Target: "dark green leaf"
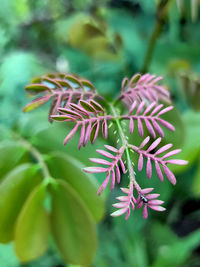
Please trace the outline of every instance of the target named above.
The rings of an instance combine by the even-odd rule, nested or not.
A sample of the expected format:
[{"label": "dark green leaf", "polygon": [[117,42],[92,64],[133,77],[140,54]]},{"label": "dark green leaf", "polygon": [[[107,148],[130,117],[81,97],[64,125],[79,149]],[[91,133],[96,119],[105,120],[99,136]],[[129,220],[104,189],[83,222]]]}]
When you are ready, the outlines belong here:
[{"label": "dark green leaf", "polygon": [[36,166],[29,164],[24,164],[18,166],[9,173],[7,175],[1,183],[0,186],[0,208],[1,212],[0,221],[0,242],[6,243],[13,239],[15,223],[19,213],[21,209],[29,194],[33,189],[41,180],[41,176],[37,172]]},{"label": "dark green leaf", "polygon": [[11,170],[19,163],[23,156],[26,152],[26,148],[22,146],[19,142],[9,141],[5,141],[0,143],[0,178],[1,180],[3,176]]},{"label": "dark green leaf", "polygon": [[48,243],[48,239],[49,225],[48,216],[43,206],[44,201],[45,197],[45,187],[42,185],[38,185],[32,192],[25,203],[21,212],[20,213],[16,223],[15,234],[15,250],[17,255],[22,262],[26,262],[34,259],[39,257],[46,251]]},{"label": "dark green leaf", "polygon": [[52,200],[51,225],[52,231],[55,242],[62,256],[67,263],[71,264],[90,265],[93,259],[96,249],[97,243],[95,226],[92,218],[90,214],[82,201],[79,197],[77,193],[64,181],[58,179],[58,185],[51,190]]},{"label": "dark green leaf", "polygon": [[102,197],[97,196],[98,184],[95,177],[90,174],[85,174],[81,169],[85,166],[74,158],[63,153],[52,153],[47,163],[52,176],[64,180],[73,188],[85,204],[95,220],[98,221],[101,219],[104,213],[104,205]]}]

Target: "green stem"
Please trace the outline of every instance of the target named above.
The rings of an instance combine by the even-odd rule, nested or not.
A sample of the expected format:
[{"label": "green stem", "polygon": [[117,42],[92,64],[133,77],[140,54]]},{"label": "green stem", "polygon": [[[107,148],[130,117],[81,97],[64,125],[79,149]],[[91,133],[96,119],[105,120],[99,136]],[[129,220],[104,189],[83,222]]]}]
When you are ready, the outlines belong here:
[{"label": "green stem", "polygon": [[44,159],[42,154],[29,142],[17,134],[18,133],[13,132],[14,137],[26,148],[39,164],[42,170],[42,172],[45,180],[51,177],[51,175],[47,166]]},{"label": "green stem", "polygon": [[129,145],[126,138],[125,134],[121,126],[120,121],[118,118],[118,115],[113,105],[111,104],[110,103],[110,108],[113,115],[115,119],[114,120],[115,124],[116,122],[117,131],[119,135],[120,140],[123,147],[125,147],[125,155],[127,163],[128,173],[129,171],[130,185],[133,184],[137,191],[141,191],[141,189],[139,185],[136,180],[132,162],[130,158],[129,147],[128,147]]},{"label": "green stem", "polygon": [[169,5],[171,0],[163,0],[158,6],[157,11],[156,22],[152,33],[150,38],[147,50],[145,57],[143,66],[141,70],[141,73],[145,73],[148,72],[149,67],[153,56],[153,54],[157,40],[161,34],[165,23],[165,19],[167,14],[168,8]]}]

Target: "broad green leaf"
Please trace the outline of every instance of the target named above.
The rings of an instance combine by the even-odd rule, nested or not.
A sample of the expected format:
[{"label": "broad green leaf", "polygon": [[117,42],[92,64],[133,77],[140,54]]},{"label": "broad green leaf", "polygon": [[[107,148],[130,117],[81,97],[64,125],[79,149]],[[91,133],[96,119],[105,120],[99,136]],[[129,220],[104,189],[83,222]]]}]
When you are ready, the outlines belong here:
[{"label": "broad green leaf", "polygon": [[180,173],[184,171],[189,168],[194,161],[199,157],[200,151],[200,144],[199,140],[200,134],[200,117],[199,113],[196,113],[192,111],[188,111],[188,112],[184,114],[183,119],[185,126],[186,130],[186,134],[184,143],[182,147],[182,152],[175,157],[177,158],[187,160],[189,161],[189,164],[185,165],[174,165],[170,166],[170,169],[176,173]]},{"label": "broad green leaf", "polygon": [[47,162],[51,175],[58,178],[63,180],[67,183],[77,192],[79,196],[85,204],[95,220],[98,221],[103,217],[104,211],[104,203],[102,197],[97,196],[98,185],[94,176],[90,174],[86,174],[82,171],[83,165],[77,160],[72,157],[67,155],[63,153],[52,153],[48,161]]},{"label": "broad green leaf", "polygon": [[7,175],[1,183],[0,186],[0,208],[1,212],[0,221],[0,242],[6,243],[12,240],[14,236],[14,229],[16,220],[21,209],[29,194],[32,190],[41,180],[41,176],[37,172],[36,166],[29,164],[20,165],[7,174]]},{"label": "broad green leaf", "polygon": [[67,263],[71,264],[90,265],[93,259],[96,249],[97,244],[96,235],[95,225],[91,216],[88,210],[80,198],[78,194],[74,191],[72,187],[68,185],[65,181],[58,180],[58,185],[51,188],[52,201],[51,224],[52,231],[55,242],[63,258]]},{"label": "broad green leaf", "polygon": [[200,197],[200,161],[198,161],[198,164],[197,169],[194,175],[194,178],[192,187],[194,194],[198,197]]},{"label": "broad green leaf", "polygon": [[199,246],[200,234],[200,230],[197,230],[186,237],[179,240],[175,242],[169,246],[164,246],[162,250],[161,248],[159,252],[158,250],[157,258],[152,267],[161,267],[159,266],[165,267],[172,266],[177,267],[184,266],[184,263],[194,249]]},{"label": "broad green leaf", "polygon": [[22,146],[19,142],[9,141],[4,141],[0,143],[0,179],[2,179],[4,175],[14,168],[20,161],[25,153],[26,152],[26,148]]},{"label": "broad green leaf", "polygon": [[164,133],[165,135],[162,141],[162,145],[170,143],[172,143],[174,147],[176,147],[180,148],[182,145],[184,141],[185,137],[185,127],[181,116],[178,110],[174,107],[174,109],[170,111],[165,114],[161,115],[161,118],[171,123],[175,128],[175,132],[173,132],[163,127]]},{"label": "broad green leaf", "polygon": [[34,259],[39,257],[46,251],[48,243],[48,238],[49,226],[48,215],[43,206],[46,194],[44,185],[38,185],[31,193],[28,198],[24,205],[22,210],[20,213],[16,223],[15,234],[15,250],[17,255],[22,262],[26,262]]},{"label": "broad green leaf", "polygon": [[89,143],[85,146],[87,147],[82,147],[80,151],[77,150],[77,148],[80,136],[80,132],[77,132],[73,138],[67,145],[68,146],[63,146],[63,141],[66,136],[71,130],[74,125],[73,123],[70,128],[68,123],[65,124],[64,122],[62,123],[53,123],[50,127],[46,127],[46,129],[43,129],[39,131],[34,135],[33,135],[31,139],[31,143],[35,146],[43,153],[48,153],[52,151],[62,151],[66,153],[67,153],[80,161],[86,165],[90,163],[88,158],[91,157],[95,157],[97,156],[96,149],[99,148],[103,148],[103,141],[98,138],[93,145],[88,142]]}]

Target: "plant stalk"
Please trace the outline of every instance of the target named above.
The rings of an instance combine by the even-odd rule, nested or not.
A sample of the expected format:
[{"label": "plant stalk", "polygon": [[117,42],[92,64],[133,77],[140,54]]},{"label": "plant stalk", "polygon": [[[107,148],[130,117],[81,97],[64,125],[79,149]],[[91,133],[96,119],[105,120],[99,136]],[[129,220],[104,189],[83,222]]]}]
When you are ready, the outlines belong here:
[{"label": "plant stalk", "polygon": [[130,184],[129,186],[133,185],[139,193],[141,190],[141,189],[139,185],[136,180],[132,162],[130,158],[129,147],[128,147],[129,145],[123,130],[120,122],[118,118],[118,115],[113,105],[111,104],[110,103],[110,108],[113,115],[115,119],[114,121],[115,121],[120,140],[122,144],[125,148],[125,155],[127,163],[128,173],[129,171]]},{"label": "plant stalk", "polygon": [[147,50],[144,61],[143,66],[141,69],[141,73],[147,73],[149,69],[155,48],[157,40],[161,34],[166,21],[166,18],[168,10],[169,5],[171,1],[172,0],[164,0],[158,5],[157,9],[156,22],[148,44]]}]

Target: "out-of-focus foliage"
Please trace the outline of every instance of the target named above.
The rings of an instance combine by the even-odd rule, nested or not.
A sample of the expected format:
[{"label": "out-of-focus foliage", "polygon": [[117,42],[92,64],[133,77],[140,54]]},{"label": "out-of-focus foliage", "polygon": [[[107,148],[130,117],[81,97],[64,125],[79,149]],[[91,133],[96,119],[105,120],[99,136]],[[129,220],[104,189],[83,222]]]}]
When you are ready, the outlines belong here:
[{"label": "out-of-focus foliage", "polygon": [[[69,263],[88,265],[93,259],[96,248],[97,238],[95,228],[95,223],[101,220],[104,213],[104,208],[103,199],[97,197],[96,192],[98,187],[98,183],[92,175],[88,176],[81,171],[83,165],[72,157],[60,152],[52,152],[52,149],[47,146],[47,150],[44,155],[38,144],[34,145],[31,137],[24,138],[17,133],[1,126],[0,130],[1,134],[0,151],[1,163],[0,205],[1,209],[0,228],[0,243],[7,243],[13,240],[16,254],[22,262],[28,262],[37,258],[46,252],[48,248],[48,237],[51,236],[63,259]],[[52,137],[49,142],[57,148]],[[18,128],[18,132],[23,132],[24,124],[22,128]],[[64,128],[60,130],[64,133]]]},{"label": "out-of-focus foliage", "polygon": [[[48,103],[42,108],[29,114],[22,114],[22,108],[28,101],[23,88],[34,77],[57,71],[78,74],[91,80],[100,93],[109,99],[119,92],[121,79],[125,76],[129,77],[142,69],[150,39],[158,17],[156,13],[159,6],[164,3],[168,3],[161,34],[157,37],[148,71],[165,77],[164,81],[170,90],[176,108],[171,119],[176,127],[176,134],[166,136],[166,142],[173,142],[175,146],[182,146],[181,158],[189,160],[189,165],[174,168],[178,182],[175,189],[166,181],[159,184],[153,174],[151,184],[161,192],[162,199],[166,201],[168,213],[161,215],[152,214],[148,222],[141,220],[140,215],[135,215],[126,222],[121,218],[113,220],[107,214],[98,228],[99,242],[96,255],[92,265],[96,267],[125,266],[143,267],[148,266],[186,266],[198,267],[200,260],[199,254],[200,200],[200,105],[199,97],[200,53],[200,25],[198,1],[177,0],[117,0],[92,1],[74,0],[43,1],[35,0],[1,0],[0,19],[0,177],[0,205],[1,209],[0,224],[0,238],[1,242],[15,241],[5,245],[0,245],[0,262],[6,267],[21,266],[15,254],[22,260],[28,260],[38,257],[47,249],[46,253],[38,259],[30,262],[23,266],[65,266],[55,247],[57,247],[66,263],[74,258],[81,262],[90,260],[95,248],[96,238],[94,224],[102,218],[104,208],[102,201],[96,198],[96,179],[101,180],[102,176],[89,177],[80,172],[80,166],[88,164],[87,156],[96,157],[95,148],[102,148],[101,142],[78,151],[74,148],[79,142],[75,140],[64,147],[62,141],[68,129],[55,123],[49,125],[46,114]],[[41,166],[30,151],[33,147],[46,162],[51,175],[56,179],[43,179]],[[72,205],[85,223],[80,225]],[[81,242],[85,242],[78,255],[75,247],[80,246]],[[108,200],[108,207],[114,201],[115,193]],[[134,134],[131,138],[140,143],[140,137]],[[88,243],[87,232],[91,237],[92,247]],[[112,127],[109,132],[110,139],[114,138]],[[83,226],[83,236],[76,230]],[[22,139],[26,141],[26,146],[22,145]],[[137,173],[138,179],[144,174]],[[70,214],[71,221],[66,214]]]}]

